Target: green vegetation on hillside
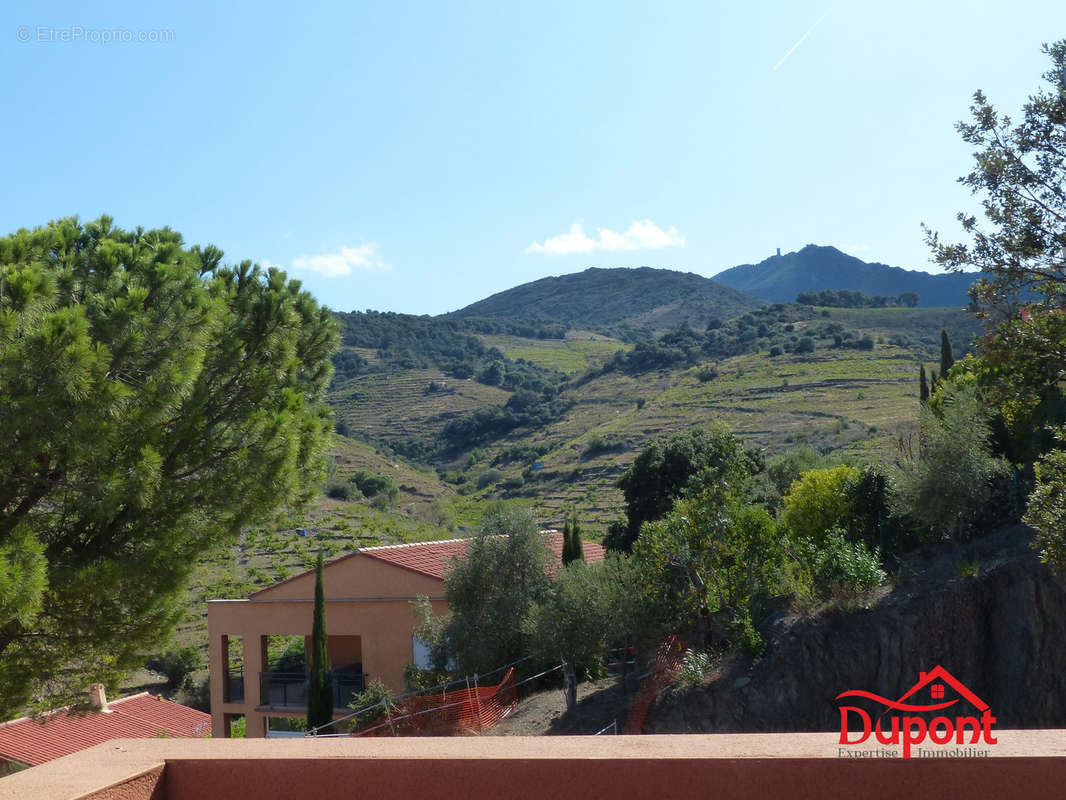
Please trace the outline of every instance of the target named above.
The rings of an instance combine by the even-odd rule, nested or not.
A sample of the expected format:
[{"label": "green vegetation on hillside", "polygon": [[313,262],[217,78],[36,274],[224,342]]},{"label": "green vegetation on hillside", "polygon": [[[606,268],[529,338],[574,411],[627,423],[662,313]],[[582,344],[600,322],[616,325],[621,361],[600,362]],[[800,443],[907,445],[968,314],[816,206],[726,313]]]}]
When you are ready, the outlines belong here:
[{"label": "green vegetation on hillside", "polygon": [[919,304],[920,297],[915,292],[904,292],[896,296],[885,296],[881,295],[871,296],[856,291],[840,290],[803,291],[796,298],[797,304],[826,307],[861,308],[899,306],[914,307]]},{"label": "green vegetation on hillside", "polygon": [[504,291],[448,315],[449,319],[484,318],[546,322],[590,330],[625,340],[644,338],[656,332],[674,328],[683,323],[702,328],[712,319],[725,319],[758,307],[761,303],[750,296],[695,274],[642,267],[637,269],[607,269],[593,268],[574,274],[545,278]]}]

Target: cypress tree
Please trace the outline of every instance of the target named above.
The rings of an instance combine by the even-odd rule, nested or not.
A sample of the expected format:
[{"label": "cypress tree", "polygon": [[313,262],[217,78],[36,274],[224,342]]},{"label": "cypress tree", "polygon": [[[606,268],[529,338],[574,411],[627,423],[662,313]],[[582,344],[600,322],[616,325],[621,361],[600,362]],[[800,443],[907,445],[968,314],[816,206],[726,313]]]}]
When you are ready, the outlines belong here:
[{"label": "cypress tree", "polygon": [[924,364],[920,364],[920,371],[919,379],[920,385],[920,402],[924,404],[928,401],[929,395],[929,389]]},{"label": "cypress tree", "polygon": [[564,567],[570,563],[574,558],[572,547],[572,538],[571,519],[568,512],[564,522],[563,530],[562,553],[561,560]]},{"label": "cypress tree", "polygon": [[330,673],[328,665],[327,638],[325,623],[325,604],[323,574],[323,556],[320,549],[316,564],[315,592],[311,644],[307,718],[308,728],[316,728],[327,724],[333,719],[333,693]]},{"label": "cypress tree", "polygon": [[946,379],[951,368],[955,361],[953,355],[951,345],[947,331],[942,329],[941,336],[940,375],[941,379]]},{"label": "cypress tree", "polygon": [[572,560],[585,560],[579,525],[576,510],[572,512],[571,535],[572,539],[571,550]]}]

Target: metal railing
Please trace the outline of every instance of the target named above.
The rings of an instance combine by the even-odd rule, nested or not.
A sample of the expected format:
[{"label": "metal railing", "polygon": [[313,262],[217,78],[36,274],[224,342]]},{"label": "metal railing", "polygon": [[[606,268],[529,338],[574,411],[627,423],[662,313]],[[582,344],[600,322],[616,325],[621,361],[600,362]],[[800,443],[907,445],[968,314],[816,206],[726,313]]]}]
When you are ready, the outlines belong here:
[{"label": "metal railing", "polygon": [[244,684],[243,667],[231,667],[226,670],[224,689],[224,702],[243,702],[245,697],[244,692]]},{"label": "metal railing", "polygon": [[[260,673],[260,696],[262,705],[278,708],[307,708],[309,684],[308,674],[301,672],[287,672],[270,671]],[[352,698],[364,690],[366,682],[366,673],[337,670],[332,673],[331,680],[334,709],[346,709]]]}]

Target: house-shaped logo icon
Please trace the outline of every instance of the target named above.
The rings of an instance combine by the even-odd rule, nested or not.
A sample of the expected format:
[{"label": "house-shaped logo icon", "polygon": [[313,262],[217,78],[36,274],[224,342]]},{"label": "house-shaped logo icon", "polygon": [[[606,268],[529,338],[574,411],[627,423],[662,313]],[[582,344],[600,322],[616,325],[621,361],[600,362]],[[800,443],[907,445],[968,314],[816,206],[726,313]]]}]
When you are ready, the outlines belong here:
[{"label": "house-shaped logo icon", "polygon": [[[911,758],[911,747],[929,739],[936,744],[947,744],[954,739],[957,744],[965,744],[968,729],[970,734],[969,744],[975,744],[982,740],[989,745],[997,743],[991,728],[996,722],[988,704],[942,666],[938,665],[929,671],[920,673],[918,681],[896,701],[865,690],[847,690],[836,696],[838,701],[844,698],[863,698],[883,705],[885,709],[875,723],[867,711],[855,706],[841,706],[840,744],[852,745],[865,742],[873,732],[879,743],[886,745],[903,744],[903,758]],[[953,720],[945,716],[936,716],[927,723],[924,717],[908,715],[941,711],[957,704],[961,699],[974,708],[980,716],[970,715],[957,715]],[[862,725],[862,733],[849,729],[849,719]],[[886,718],[890,711],[910,713],[906,716],[891,715]],[[948,686],[957,696],[950,698],[946,695]],[[919,702],[928,697],[929,703]]]}]

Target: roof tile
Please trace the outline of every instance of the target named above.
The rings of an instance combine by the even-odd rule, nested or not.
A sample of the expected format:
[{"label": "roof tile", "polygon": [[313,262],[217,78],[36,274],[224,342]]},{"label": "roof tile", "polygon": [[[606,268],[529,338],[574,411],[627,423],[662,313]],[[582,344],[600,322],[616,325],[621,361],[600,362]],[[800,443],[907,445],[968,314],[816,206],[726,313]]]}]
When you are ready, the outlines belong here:
[{"label": "roof tile", "polygon": [[64,708],[38,719],[26,717],[0,724],[0,757],[34,766],[116,738],[153,738],[161,735],[183,738],[211,736],[211,716],[203,712],[145,692],[111,701],[106,712],[93,711],[74,715]]},{"label": "roof tile", "polygon": [[[470,539],[452,539],[401,545],[391,545],[361,549],[359,553],[397,566],[412,570],[431,577],[442,579],[451,565],[452,558],[461,558],[466,551]],[[549,544],[554,556],[554,564],[548,569],[553,574],[561,565],[563,538],[561,532],[554,530],[547,530]],[[584,541],[583,545],[586,563],[599,562],[603,560],[605,551],[601,545]]]}]

